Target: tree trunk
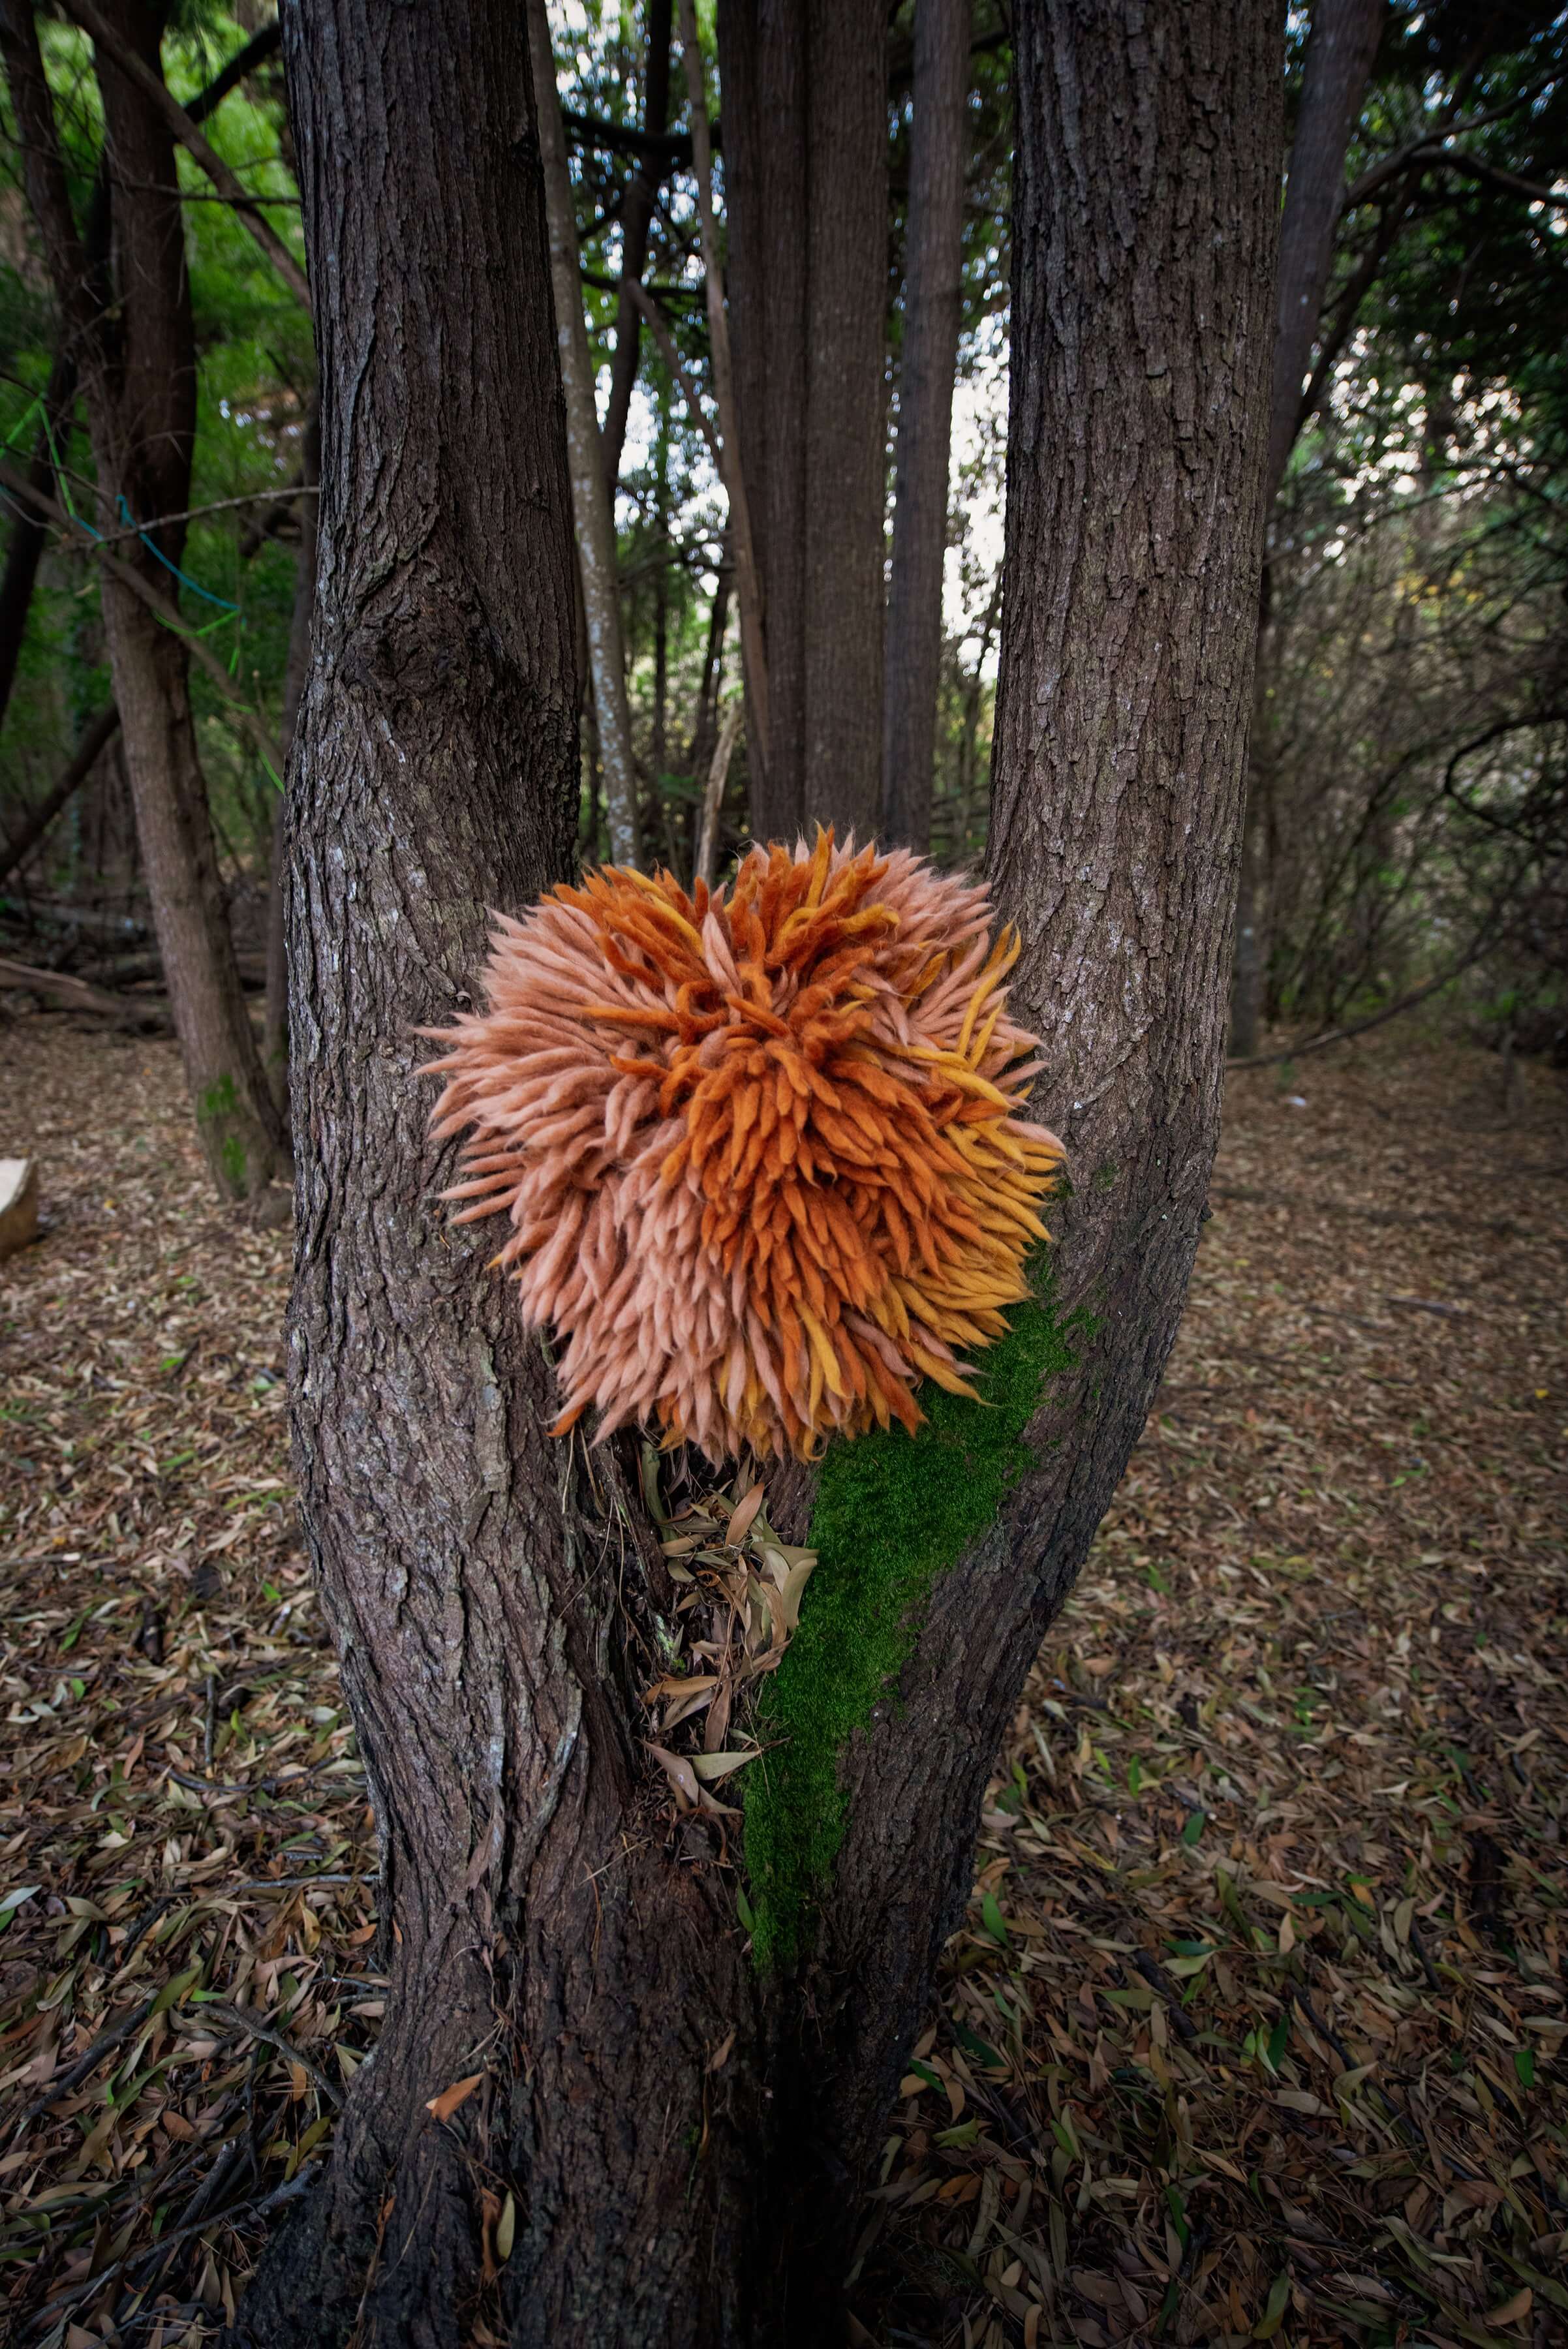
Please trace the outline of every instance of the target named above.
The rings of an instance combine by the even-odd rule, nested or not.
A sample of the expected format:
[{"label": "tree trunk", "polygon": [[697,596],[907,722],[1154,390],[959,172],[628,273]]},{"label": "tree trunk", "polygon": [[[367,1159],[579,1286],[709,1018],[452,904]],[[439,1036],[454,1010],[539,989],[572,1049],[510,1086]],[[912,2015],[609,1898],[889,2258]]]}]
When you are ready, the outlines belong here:
[{"label": "tree trunk", "polygon": [[792,837],[805,821],[821,818],[872,837],[880,813],[885,461],[884,322],[887,260],[886,10],[877,0],[721,0],[718,22],[722,76],[731,302],[742,460],[763,585],[768,684],[765,775],[753,804],[756,837]]},{"label": "tree trunk", "polygon": [[[296,505],[299,532],[295,593],[286,667],[281,738],[286,758],[292,749],[309,667],[318,543],[317,491],[319,481],[319,414],[313,400],[301,443],[300,491]],[[275,1100],[286,1106],[288,1047],[286,936],[287,854],[286,794],[280,790],[274,815],[267,905],[264,1059]]]},{"label": "tree trunk", "polygon": [[1228,1050],[1233,1058],[1250,1058],[1258,1052],[1265,1006],[1271,935],[1270,808],[1273,771],[1268,688],[1272,640],[1267,616],[1259,619],[1254,657],[1253,698],[1248,740],[1247,782],[1233,947]]},{"label": "tree trunk", "polygon": [[[96,60],[103,104],[113,272],[112,299],[101,300],[94,264],[76,233],[32,12],[22,0],[3,0],[0,34],[24,147],[29,202],[41,230],[60,309],[79,359],[106,528],[188,507],[195,418],[195,349],[172,135],[147,95],[103,57]],[[219,1191],[238,1198],[260,1189],[286,1161],[286,1146],[245,1008],[226,916],[190,703],[187,646],[139,600],[126,576],[134,572],[161,592],[183,552],[184,526],[174,523],[131,543],[100,584],[105,626],[142,856],[171,1005],[204,1152]],[[139,0],[118,0],[114,27],[153,71],[159,70],[161,11]]]},{"label": "tree trunk", "polygon": [[[323,300],[323,595],[294,789],[299,879],[291,924],[301,1203],[290,1371],[304,1513],[380,1822],[391,1978],[383,2040],[351,2087],[327,2176],[266,2255],[236,2332],[265,2349],[612,2342],[620,2349],[753,2349],[838,2338],[846,2251],[895,2083],[969,1879],[979,1802],[999,1733],[1137,1435],[1181,1305],[1217,1133],[1225,935],[1233,880],[1265,430],[1281,40],[1265,14],[1200,0],[1183,11],[1022,4],[1007,620],[993,871],[1024,936],[1023,997],[1045,1034],[1077,1164],[1054,1299],[1019,1313],[1004,1408],[957,1404],[941,1437],[869,1439],[828,1456],[807,1610],[775,1684],[827,1697],[831,1735],[797,1727],[743,1799],[756,1960],[738,1920],[732,1843],[702,1826],[673,1830],[640,1754],[665,1569],[619,1448],[548,1443],[549,1367],[486,1264],[493,1241],[448,1226],[438,1200],[452,1155],[427,1143],[410,1036],[466,1000],[492,905],[517,910],[568,864],[576,791],[568,497],[548,327],[544,224],[520,26],[501,0],[438,0],[389,16],[370,0],[326,0],[285,16],[308,246]],[[485,2197],[514,2199],[511,2256],[484,2282]],[[896,1691],[860,1661],[900,1620],[908,1632]],[[826,1826],[841,1837],[829,1880],[792,1865]],[[774,1523],[797,1526],[805,1503],[795,1477],[774,1488]],[[473,2092],[440,2122],[428,2102],[471,2078]]]},{"label": "tree trunk", "polygon": [[[713,395],[719,419],[719,439],[715,444],[694,394],[687,402],[709,440],[724,486],[728,509],[726,541],[732,560],[748,718],[753,806],[760,812],[768,805],[766,771],[770,697],[759,556],[741,443],[736,379],[725,301],[712,177],[712,150],[706,99],[705,71],[693,0],[680,0],[680,21],[701,222]],[[668,339],[667,361],[676,372],[679,360],[671,339]],[[755,160],[755,139],[751,141],[752,162]]]},{"label": "tree trunk", "polygon": [[[605,480],[611,500],[615,496],[639,363],[640,315],[629,287],[640,282],[647,265],[649,235],[656,199],[658,174],[649,156],[639,157],[622,207],[622,283],[618,300],[610,387],[601,439]],[[668,125],[672,0],[648,0],[643,119],[644,132],[657,140]]]},{"label": "tree trunk", "polygon": [[981,626],[973,669],[964,687],[958,766],[958,782],[950,861],[959,865],[967,860],[971,835],[980,812],[976,787],[979,774],[979,722],[984,683],[984,669],[1000,616],[1003,571],[999,564]]},{"label": "tree trunk", "polygon": [[803,814],[806,824],[832,822],[864,841],[876,837],[881,812],[886,469],[886,318],[888,227],[886,33],[889,15],[884,0],[808,0],[808,285],[805,524],[805,636]]},{"label": "tree trunk", "polygon": [[89,776],[99,757],[119,730],[119,711],[112,704],[89,722],[69,763],[53,787],[26,816],[19,831],[0,848],[0,884],[23,866],[61,812]]},{"label": "tree trunk", "polygon": [[715,578],[715,586],[710,615],[695,721],[688,752],[688,764],[694,777],[707,771],[718,730],[717,707],[722,681],[723,654],[733,573],[730,536],[727,530]]},{"label": "tree trunk", "polygon": [[545,0],[524,0],[534,77],[539,95],[537,128],[548,213],[553,301],[561,379],[565,392],[567,445],[581,592],[603,769],[604,799],[613,859],[629,866],[639,863],[638,783],[628,700],[613,502],[606,484],[604,457],[597,415],[595,383],[582,306],[575,212]]},{"label": "tree trunk", "polygon": [[[1281,235],[1265,492],[1271,502],[1278,491],[1303,419],[1303,387],[1317,336],[1344,195],[1345,155],[1359,113],[1386,12],[1386,0],[1314,0],[1300,106],[1291,151]],[[1267,812],[1264,806],[1267,711],[1260,699],[1254,717],[1254,740],[1231,978],[1231,1050],[1238,1058],[1257,1052],[1271,947],[1268,931]],[[1269,604],[1266,585],[1255,621],[1260,639],[1254,665],[1260,697],[1270,664],[1266,641]]]},{"label": "tree trunk", "polygon": [[929,846],[948,513],[952,394],[961,310],[962,214],[971,10],[968,0],[917,0],[914,30],[913,100],[902,365],[900,371],[896,497],[888,619],[883,742],[883,837],[925,852]]},{"label": "tree trunk", "polygon": [[140,844],[164,978],[203,1151],[219,1189],[233,1199],[252,1195],[286,1164],[281,1128],[265,1082],[235,960],[189,698],[188,667],[182,645],[120,583],[105,576],[100,594]]},{"label": "tree trunk", "polygon": [[[11,527],[4,569],[0,575],[0,725],[4,722],[22,647],[38,564],[49,536],[49,526],[43,517],[24,508],[17,510]],[[54,450],[68,437],[78,386],[75,351],[64,346],[55,358],[44,397],[45,420],[37,433],[28,470],[28,480],[40,492],[51,493],[55,485]]]},{"label": "tree trunk", "polygon": [[1272,372],[1267,491],[1271,498],[1277,490],[1297,434],[1303,384],[1317,333],[1345,190],[1345,163],[1386,15],[1386,0],[1314,0],[1300,107],[1291,153],[1282,230],[1278,281],[1278,322]]}]

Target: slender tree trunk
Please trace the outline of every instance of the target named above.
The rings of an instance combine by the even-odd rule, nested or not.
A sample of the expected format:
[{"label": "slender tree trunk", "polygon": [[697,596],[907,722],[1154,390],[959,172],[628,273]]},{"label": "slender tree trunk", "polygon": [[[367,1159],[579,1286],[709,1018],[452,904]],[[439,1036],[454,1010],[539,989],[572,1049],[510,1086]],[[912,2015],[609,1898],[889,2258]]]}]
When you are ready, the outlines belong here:
[{"label": "slender tree trunk", "polygon": [[1297,433],[1303,389],[1318,329],[1344,195],[1345,155],[1359,114],[1386,13],[1386,0],[1314,0],[1300,109],[1291,151],[1281,237],[1277,328],[1272,372],[1267,487],[1270,497],[1277,490]]},{"label": "slender tree trunk", "polygon": [[[46,519],[23,508],[18,510],[12,523],[0,585],[0,725],[4,721],[16,676],[38,565],[50,533]],[[28,470],[29,482],[43,494],[52,493],[55,482],[54,454],[62,440],[68,438],[77,389],[77,368],[74,352],[67,346],[57,354],[44,397],[45,421],[39,428]]]},{"label": "slender tree trunk", "polygon": [[1270,716],[1265,697],[1270,640],[1266,623],[1258,628],[1253,705],[1249,735],[1248,776],[1235,922],[1228,1049],[1233,1057],[1251,1057],[1258,1050],[1264,1008],[1269,956],[1269,805],[1272,767],[1269,748]]},{"label": "slender tree trunk", "polygon": [[669,393],[660,401],[655,450],[655,529],[659,557],[654,575],[654,694],[651,735],[651,763],[657,786],[660,782],[668,765],[667,725],[669,680],[669,587],[671,550],[670,533],[670,438]]},{"label": "slender tree trunk", "polygon": [[[999,1733],[1143,1424],[1189,1275],[1217,1131],[1225,943],[1235,858],[1265,434],[1281,40],[1272,16],[1205,0],[1180,10],[1022,0],[1008,594],[993,874],[1024,941],[1020,986],[1046,1037],[1080,1179],[1064,1217],[1055,1302],[1032,1313],[1015,1483],[989,1530],[950,1530],[896,1691],[815,1757],[846,1806],[833,1877],[798,1911],[805,1958],[758,1972],[737,1919],[732,1843],[670,1834],[641,1755],[640,1684],[670,1592],[620,1449],[551,1445],[549,1370],[486,1263],[492,1241],[448,1227],[437,1197],[452,1159],[425,1142],[410,1035],[467,999],[492,905],[518,908],[569,864],[576,791],[567,485],[548,330],[544,221],[521,26],[500,0],[441,0],[389,14],[369,0],[292,0],[285,24],[308,241],[323,300],[323,594],[294,788],[299,879],[291,924],[301,1202],[290,1358],[303,1509],[380,1822],[391,1974],[383,2040],[352,2085],[327,2176],[270,2251],[242,2311],[236,2338],[272,2349],[613,2343],[627,2349],[761,2349],[839,2338],[845,2256],[893,2089],[969,1878],[979,1802]],[[950,1441],[898,1441],[901,1499],[876,1511],[872,1545],[933,1538],[925,1480],[951,1476]],[[858,1526],[817,1539],[853,1643],[887,1601]],[[484,2194],[514,2198],[511,2257],[483,2283]],[[785,1784],[815,1761],[805,1733],[772,1757]],[[470,2078],[473,2091],[441,2122],[428,2102]]]},{"label": "slender tree trunk", "polygon": [[724,642],[728,625],[732,571],[728,532],[716,574],[715,589],[711,610],[696,717],[687,759],[693,775],[705,772],[717,736],[717,707],[722,675]]},{"label": "slender tree trunk", "polygon": [[[295,592],[286,668],[281,737],[286,757],[291,752],[309,665],[318,543],[317,489],[319,481],[319,414],[313,400],[301,442],[300,494],[296,504],[299,531]],[[267,905],[264,1059],[276,1101],[286,1105],[288,1046],[286,936],[287,854],[286,794],[280,791],[274,814]]]},{"label": "slender tree trunk", "polygon": [[[742,449],[737,388],[720,254],[703,64],[692,0],[680,0],[680,19],[701,221],[712,380],[721,436],[713,451],[724,485],[729,512],[727,541],[732,559],[750,732],[753,808],[760,813],[766,807],[770,698],[763,592],[753,513]],[[702,425],[702,414],[694,398],[689,401],[697,422]],[[754,163],[755,140],[742,145]]]},{"label": "slender tree trunk", "polygon": [[[640,314],[630,288],[640,282],[647,265],[649,237],[657,192],[657,174],[650,160],[642,158],[633,172],[622,207],[622,283],[618,300],[610,387],[601,439],[606,484],[612,501],[617,488],[639,353]],[[672,0],[650,0],[647,10],[643,127],[655,139],[666,130],[669,109]]]},{"label": "slender tree trunk", "polygon": [[888,271],[888,126],[885,0],[808,0],[809,280],[805,515],[806,604],[803,813],[806,823],[835,822],[864,841],[877,835],[881,811],[886,468],[885,322]]},{"label": "slender tree trunk", "polygon": [[805,0],[723,0],[717,14],[724,124],[727,272],[741,465],[747,494],[765,620],[766,763],[753,772],[752,828],[757,839],[793,838],[804,819],[807,355],[807,184]]},{"label": "slender tree trunk", "polygon": [[[101,302],[92,282],[97,265],[76,232],[32,12],[23,0],[0,0],[0,40],[22,137],[29,202],[42,233],[57,298],[80,362],[105,523],[181,512],[189,505],[195,413],[195,351],[172,134],[143,89],[99,57],[112,249],[112,300]],[[261,1065],[234,960],[190,703],[188,648],[133,592],[132,574],[161,593],[183,550],[183,525],[171,524],[129,546],[101,584],[105,626],[143,863],[172,1012],[206,1158],[220,1191],[240,1197],[260,1189],[286,1161],[286,1143]],[[114,27],[152,71],[159,71],[161,11],[139,0],[116,0]]]},{"label": "slender tree trunk", "polygon": [[196,750],[184,647],[121,584],[106,576],[100,590],[137,828],[165,984],[207,1160],[221,1189],[236,1199],[257,1192],[286,1162],[280,1130],[260,1065],[230,934],[225,898]]},{"label": "slender tree trunk", "polygon": [[764,780],[753,797],[753,826],[759,837],[791,836],[809,818],[828,819],[871,837],[880,814],[885,462],[884,319],[887,257],[886,9],[876,0],[722,0],[717,17],[723,82],[730,287],[742,466],[753,515],[766,622],[768,701]]},{"label": "slender tree trunk", "polygon": [[99,757],[119,730],[119,710],[112,705],[94,718],[84,732],[75,754],[54,786],[27,815],[20,830],[0,850],[0,884],[22,867],[61,812],[89,776]]},{"label": "slender tree trunk", "polygon": [[538,135],[548,213],[554,309],[561,379],[565,389],[567,444],[584,616],[603,768],[604,795],[612,856],[618,864],[635,865],[639,862],[638,783],[627,692],[615,523],[597,415],[595,383],[582,306],[575,212],[545,0],[524,0],[534,79],[539,96]]},{"label": "slender tree trunk", "polygon": [[984,680],[984,667],[1000,619],[1003,572],[999,564],[981,624],[974,668],[964,688],[962,725],[960,746],[958,802],[952,852],[954,863],[962,863],[979,812],[977,784],[979,777],[979,723]]},{"label": "slender tree trunk", "polygon": [[[1291,152],[1281,234],[1276,326],[1271,374],[1270,424],[1265,489],[1271,502],[1280,488],[1303,416],[1303,388],[1317,336],[1344,194],[1345,156],[1359,114],[1386,11],[1386,0],[1314,0],[1302,97]],[[1231,983],[1231,1053],[1250,1058],[1257,1052],[1269,960],[1266,779],[1261,765],[1268,714],[1261,700],[1253,719],[1258,749],[1251,766]],[[1261,696],[1270,664],[1266,641],[1270,601],[1264,585],[1256,624],[1260,639],[1254,665]]]},{"label": "slender tree trunk", "polygon": [[721,812],[732,756],[743,718],[743,703],[737,698],[725,712],[704,788],[695,864],[695,875],[711,889],[715,881]]},{"label": "slender tree trunk", "polygon": [[900,372],[896,495],[887,636],[882,780],[884,838],[925,851],[929,845],[949,494],[952,392],[961,311],[962,217],[971,10],[968,0],[916,0],[903,355]]}]

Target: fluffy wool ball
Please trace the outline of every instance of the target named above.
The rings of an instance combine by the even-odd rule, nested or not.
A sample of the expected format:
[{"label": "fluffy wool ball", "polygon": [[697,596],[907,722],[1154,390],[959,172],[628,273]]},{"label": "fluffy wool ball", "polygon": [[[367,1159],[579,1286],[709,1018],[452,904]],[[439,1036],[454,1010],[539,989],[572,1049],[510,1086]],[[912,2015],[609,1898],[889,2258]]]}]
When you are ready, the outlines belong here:
[{"label": "fluffy wool ball", "polygon": [[919,1381],[970,1393],[961,1358],[1004,1334],[1003,1309],[1029,1294],[1023,1267],[1063,1152],[1054,1134],[1021,1118],[1037,1044],[1009,1019],[1005,979],[1018,949],[1011,934],[992,941],[986,891],[905,853],[850,852],[820,832],[814,848],[753,850],[726,893],[612,866],[554,891],[520,920],[498,917],[483,985],[486,1009],[445,1031],[436,1135],[465,1131],[460,1222],[504,1212],[512,1229],[495,1261],[514,1274],[526,1321],[557,1333],[562,1433],[593,1407],[601,1436],[633,1421],[722,1461],[742,1451],[814,1457],[828,1435],[920,1422]]}]

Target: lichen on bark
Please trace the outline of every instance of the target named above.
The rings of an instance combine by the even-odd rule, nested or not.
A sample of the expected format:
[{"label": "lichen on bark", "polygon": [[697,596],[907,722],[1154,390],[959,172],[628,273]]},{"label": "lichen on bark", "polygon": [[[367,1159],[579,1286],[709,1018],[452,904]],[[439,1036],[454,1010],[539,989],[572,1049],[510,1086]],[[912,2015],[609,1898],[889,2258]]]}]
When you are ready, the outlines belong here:
[{"label": "lichen on bark", "polygon": [[747,1775],[744,1839],[754,1959],[763,1972],[788,1970],[810,1947],[813,1908],[828,1884],[848,1816],[838,1769],[845,1747],[912,1652],[923,1607],[934,1583],[993,1522],[1009,1491],[1033,1462],[1023,1435],[1048,1379],[1072,1363],[1072,1325],[1058,1322],[1044,1280],[1037,1278],[1035,1300],[1012,1310],[1009,1333],[980,1359],[976,1401],[927,1386],[920,1397],[926,1422],[914,1436],[900,1426],[833,1444],[824,1461],[808,1539],[817,1557],[797,1631],[762,1700],[757,1726],[767,1751]]}]

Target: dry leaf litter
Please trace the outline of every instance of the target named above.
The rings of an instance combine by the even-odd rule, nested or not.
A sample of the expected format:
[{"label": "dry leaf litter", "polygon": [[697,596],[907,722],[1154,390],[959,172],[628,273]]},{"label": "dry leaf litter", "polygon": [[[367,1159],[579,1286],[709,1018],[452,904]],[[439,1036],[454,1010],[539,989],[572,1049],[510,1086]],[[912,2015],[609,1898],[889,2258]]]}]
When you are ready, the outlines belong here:
[{"label": "dry leaf litter", "polygon": [[[1568,2341],[1568,2095],[1563,2086],[1564,1465],[1568,1461],[1568,1142],[1561,1077],[1516,1068],[1407,1026],[1350,1051],[1236,1079],[1188,1316],[1146,1436],[1017,1713],[985,1807],[974,1895],[903,2085],[857,2251],[852,2337],[884,2344],[1495,2344]],[[222,2332],[267,2228],[307,2182],[379,2018],[374,1838],[332,1657],[310,1591],[288,1477],[280,1350],[288,1238],[213,1206],[190,1133],[175,1051],[36,1016],[0,1030],[0,1089],[43,1166],[44,1238],[0,1268],[5,1767],[0,1782],[0,2274],[8,2335],[23,2343],[196,2344]],[[748,1751],[748,1692],[783,1651],[811,1562],[779,1544],[741,1482],[664,1529],[688,1610],[682,1665],[647,1692],[674,1808],[718,1808]]]}]

